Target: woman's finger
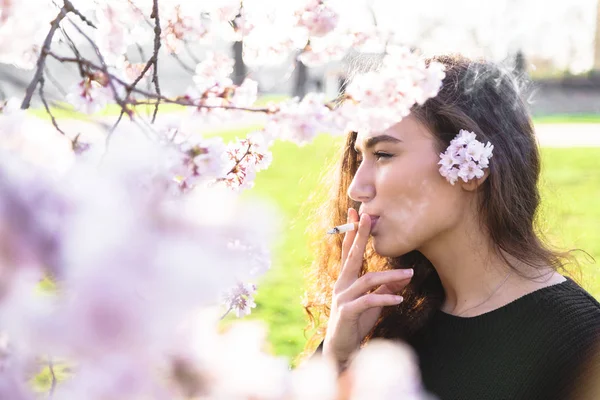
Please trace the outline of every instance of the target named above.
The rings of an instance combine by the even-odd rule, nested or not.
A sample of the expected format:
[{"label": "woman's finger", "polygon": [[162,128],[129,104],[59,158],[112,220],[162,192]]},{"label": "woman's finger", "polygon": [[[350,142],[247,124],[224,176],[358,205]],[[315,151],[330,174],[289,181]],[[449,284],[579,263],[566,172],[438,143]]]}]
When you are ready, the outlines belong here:
[{"label": "woman's finger", "polygon": [[[353,242],[356,235],[356,230],[352,230],[344,234],[344,239],[342,245],[342,252],[341,263],[342,268],[346,260],[351,247]],[[358,222],[358,214],[355,209],[349,208],[347,216],[347,223],[354,222]]]},{"label": "woman's finger", "polygon": [[351,302],[345,304],[340,310],[340,314],[349,319],[357,319],[366,311],[373,308],[378,307],[397,305],[403,301],[403,297],[391,294],[376,294],[372,293],[361,297]]},{"label": "woman's finger", "polygon": [[413,269],[398,269],[379,272],[373,272],[366,274],[359,278],[347,289],[339,295],[339,299],[343,302],[351,301],[380,286],[393,283],[395,288],[400,285],[405,286],[409,283],[413,273]]},{"label": "woman's finger", "polygon": [[357,232],[353,242],[349,249],[347,257],[342,267],[338,281],[336,284],[337,288],[343,290],[349,287],[353,282],[357,280],[362,267],[366,246],[370,232],[370,217],[364,213],[360,219]]}]

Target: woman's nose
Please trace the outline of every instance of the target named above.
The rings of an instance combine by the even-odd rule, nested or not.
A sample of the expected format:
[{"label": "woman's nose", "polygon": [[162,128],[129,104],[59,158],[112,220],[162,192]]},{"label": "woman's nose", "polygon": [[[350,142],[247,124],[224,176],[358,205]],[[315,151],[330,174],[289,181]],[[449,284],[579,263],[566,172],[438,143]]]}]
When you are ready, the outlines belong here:
[{"label": "woman's nose", "polygon": [[373,198],[375,194],[375,189],[370,179],[367,179],[366,172],[359,167],[359,168],[352,181],[348,189],[348,196],[354,201],[363,203],[367,202]]}]

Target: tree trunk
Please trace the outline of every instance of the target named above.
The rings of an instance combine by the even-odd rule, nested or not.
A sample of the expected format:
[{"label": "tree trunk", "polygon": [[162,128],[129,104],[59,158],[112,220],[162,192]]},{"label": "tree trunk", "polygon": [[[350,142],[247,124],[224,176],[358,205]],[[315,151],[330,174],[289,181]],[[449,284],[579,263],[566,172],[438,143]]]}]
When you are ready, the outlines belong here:
[{"label": "tree trunk", "polygon": [[297,60],[296,72],[294,88],[293,92],[293,96],[302,98],[306,93],[306,89],[308,77],[308,68],[301,61]]},{"label": "tree trunk", "polygon": [[245,78],[247,73],[247,69],[245,64],[243,60],[243,41],[237,41],[233,43],[234,62],[235,60],[233,75],[232,80],[234,84],[239,85],[243,82]]}]

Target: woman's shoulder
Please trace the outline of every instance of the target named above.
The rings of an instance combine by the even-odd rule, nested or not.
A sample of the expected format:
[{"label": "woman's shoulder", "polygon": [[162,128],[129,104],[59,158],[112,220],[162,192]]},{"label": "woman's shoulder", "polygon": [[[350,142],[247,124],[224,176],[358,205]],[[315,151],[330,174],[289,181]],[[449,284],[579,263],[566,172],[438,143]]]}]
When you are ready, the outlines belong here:
[{"label": "woman's shoulder", "polygon": [[567,276],[564,282],[541,289],[535,297],[539,311],[552,325],[552,329],[556,329],[555,333],[565,337],[570,337],[574,340],[583,336],[590,338],[600,338],[600,303],[586,290],[579,284]]}]

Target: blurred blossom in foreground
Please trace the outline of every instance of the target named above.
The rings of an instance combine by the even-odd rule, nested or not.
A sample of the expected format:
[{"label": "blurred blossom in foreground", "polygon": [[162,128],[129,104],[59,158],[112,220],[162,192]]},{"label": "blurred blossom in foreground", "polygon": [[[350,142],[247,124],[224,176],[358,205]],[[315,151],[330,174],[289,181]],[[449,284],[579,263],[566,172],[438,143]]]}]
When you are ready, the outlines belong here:
[{"label": "blurred blossom in foreground", "polygon": [[[27,117],[18,98],[0,103],[0,367],[0,399],[33,399],[27,383],[49,358],[69,367],[73,374],[59,383],[53,397],[60,400],[175,399],[198,397],[205,399],[356,399],[419,398],[420,386],[414,358],[404,347],[382,347],[375,342],[363,349],[340,382],[332,361],[316,358],[290,373],[287,361],[265,352],[265,330],[255,324],[242,324],[220,332],[219,320],[232,311],[239,317],[252,313],[259,278],[271,267],[270,245],[275,231],[273,210],[241,198],[238,193],[253,186],[256,174],[272,164],[271,144],[280,139],[308,145],[320,132],[339,134],[362,129],[382,130],[407,115],[411,107],[436,95],[445,74],[437,63],[427,64],[410,50],[391,48],[380,69],[356,76],[337,103],[326,102],[323,93],[309,93],[305,97],[257,108],[258,83],[248,78],[236,86],[231,79],[234,63],[230,56],[215,51],[196,64],[188,93],[171,97],[137,90],[151,84],[155,66],[126,58],[134,47],[154,44],[153,2],[137,0],[111,0],[82,4],[80,11],[98,27],[94,30],[71,12],[56,31],[51,51],[70,58],[65,41],[74,46],[88,42],[71,24],[76,24],[96,42],[101,57],[63,62],[80,63],[81,80],[65,95],[67,103],[90,115],[109,105],[119,104],[127,116],[117,128],[99,136],[62,134],[45,122]],[[158,3],[162,49],[177,55],[187,44],[223,35],[224,40],[243,40],[243,60],[250,66],[280,63],[294,56],[311,67],[340,59],[352,47],[364,49],[385,42],[385,35],[375,29],[342,27],[342,13],[328,2],[307,0],[289,1],[246,0],[242,9],[238,0],[201,2],[162,0]],[[44,38],[63,4],[40,0],[29,2],[0,0],[0,62],[32,69]],[[260,129],[229,142],[204,132],[206,126],[222,126],[237,121],[260,123]],[[192,111],[154,120],[135,109],[134,104],[155,102],[187,105]],[[151,66],[135,88],[129,86],[147,65]]]},{"label": "blurred blossom in foreground", "polygon": [[426,395],[422,386],[416,356],[413,351],[408,345],[380,340],[373,340],[358,353],[347,372],[349,374],[352,388],[350,398],[352,400],[379,399],[427,400],[433,398]]}]

